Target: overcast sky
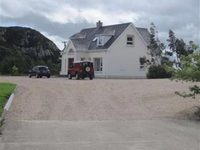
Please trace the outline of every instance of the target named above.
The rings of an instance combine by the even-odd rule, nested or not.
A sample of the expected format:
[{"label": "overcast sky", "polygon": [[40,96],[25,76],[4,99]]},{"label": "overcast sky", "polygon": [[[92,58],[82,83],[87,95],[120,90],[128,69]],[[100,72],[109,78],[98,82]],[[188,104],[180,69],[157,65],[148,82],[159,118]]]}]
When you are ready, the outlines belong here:
[{"label": "overcast sky", "polygon": [[132,22],[135,26],[149,28],[151,22],[154,22],[158,30],[161,41],[165,43],[168,36],[169,28],[174,31],[177,38],[183,38],[187,42],[191,39],[200,45],[200,0],[0,0],[0,26],[21,26],[30,27],[39,31],[56,43],[56,44],[61,50],[63,47],[62,41],[66,41],[70,35],[80,31],[80,29],[88,27],[94,27],[97,21],[100,20],[106,25],[129,22]]}]

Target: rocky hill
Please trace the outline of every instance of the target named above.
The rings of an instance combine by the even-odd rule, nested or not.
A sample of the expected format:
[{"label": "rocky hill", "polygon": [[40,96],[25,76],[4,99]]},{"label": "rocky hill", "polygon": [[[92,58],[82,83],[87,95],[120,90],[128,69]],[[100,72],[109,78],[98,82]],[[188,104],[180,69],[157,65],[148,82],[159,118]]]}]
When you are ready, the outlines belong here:
[{"label": "rocky hill", "polygon": [[39,32],[30,28],[20,27],[0,27],[0,74],[12,74],[13,72],[13,67],[14,65],[17,69],[19,74],[25,74],[32,66],[37,65],[47,65],[53,73],[58,73],[60,68],[60,61],[59,59],[60,55],[60,51],[55,44]]}]

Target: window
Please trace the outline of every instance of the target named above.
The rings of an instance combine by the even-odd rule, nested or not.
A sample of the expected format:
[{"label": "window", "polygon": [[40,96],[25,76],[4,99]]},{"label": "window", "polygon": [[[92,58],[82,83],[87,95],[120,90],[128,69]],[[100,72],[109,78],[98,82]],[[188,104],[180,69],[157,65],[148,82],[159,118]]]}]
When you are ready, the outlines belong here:
[{"label": "window", "polygon": [[31,70],[36,71],[38,70],[38,67],[32,67],[34,68]]},{"label": "window", "polygon": [[127,45],[134,46],[134,35],[127,35]]},{"label": "window", "polygon": [[103,46],[104,44],[104,37],[103,36],[99,36],[97,42],[97,46]]},{"label": "window", "polygon": [[145,64],[148,63],[148,59],[147,61],[146,56],[141,57],[139,59],[140,65],[140,69],[143,70],[145,69]]},{"label": "window", "polygon": [[102,62],[102,58],[94,58],[94,71],[99,71],[99,72],[103,70]]},{"label": "window", "polygon": [[98,37],[95,37],[93,40],[93,42],[97,41]]},{"label": "window", "polygon": [[68,58],[68,68],[74,67],[73,66],[74,58]]},{"label": "window", "polygon": [[69,52],[67,53],[72,54],[74,53],[74,50],[73,49],[69,49]]},{"label": "window", "polygon": [[81,61],[84,61],[86,59],[83,57],[82,56]]},{"label": "window", "polygon": [[112,38],[112,35],[98,35],[92,40],[94,43],[95,41],[98,47],[103,46]]}]

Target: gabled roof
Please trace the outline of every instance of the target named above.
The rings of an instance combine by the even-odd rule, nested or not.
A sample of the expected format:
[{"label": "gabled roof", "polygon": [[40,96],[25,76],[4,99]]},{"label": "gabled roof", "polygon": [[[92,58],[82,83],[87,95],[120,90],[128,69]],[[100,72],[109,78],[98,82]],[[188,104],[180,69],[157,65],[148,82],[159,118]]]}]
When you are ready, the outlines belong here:
[{"label": "gabled roof", "polygon": [[141,35],[143,39],[144,39],[147,44],[150,44],[150,34],[148,30],[149,29],[137,27],[136,28]]},{"label": "gabled roof", "polygon": [[[114,42],[123,32],[131,23],[122,23],[124,24],[120,24],[105,26],[103,26],[99,28],[89,28],[81,30],[80,32],[73,35],[70,38],[74,45],[77,50],[91,50],[106,49],[110,47]],[[97,42],[94,41],[94,40],[97,35],[108,35],[112,36],[108,42],[105,45],[101,46],[97,46]],[[149,34],[148,30],[144,28],[136,28],[141,35],[145,41],[145,42],[149,43],[148,40]],[[146,37],[147,35],[148,37]]]}]

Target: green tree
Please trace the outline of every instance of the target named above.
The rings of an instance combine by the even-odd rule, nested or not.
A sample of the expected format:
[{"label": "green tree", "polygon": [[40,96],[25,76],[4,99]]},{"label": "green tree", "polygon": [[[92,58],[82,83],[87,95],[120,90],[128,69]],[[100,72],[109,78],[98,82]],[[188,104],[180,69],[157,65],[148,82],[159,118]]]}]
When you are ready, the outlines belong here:
[{"label": "green tree", "polygon": [[158,30],[157,32],[156,27],[153,22],[152,24],[151,22],[150,33],[150,44],[148,46],[149,51],[150,49],[150,53],[152,60],[150,61],[154,64],[159,65],[161,61],[160,62],[161,57],[162,49],[164,49],[164,44],[160,42],[159,38],[158,37]]},{"label": "green tree", "polygon": [[[195,54],[191,54],[182,58],[181,62],[182,66],[182,69],[180,70],[174,70],[173,79],[175,79],[185,81],[190,81],[196,83],[200,82],[200,53],[193,53]],[[191,93],[187,93],[183,92],[184,93],[176,92],[176,94],[177,94],[184,97],[191,97],[195,98],[196,96],[196,95],[200,94],[200,87],[197,85],[195,85],[189,88],[190,92]]]},{"label": "green tree", "polygon": [[169,30],[169,39],[166,40],[170,43],[168,45],[170,49],[174,52],[176,51],[176,43],[175,45],[176,41],[176,38],[174,32],[171,30]]},{"label": "green tree", "polygon": [[180,58],[182,55],[187,56],[188,54],[188,52],[186,48],[186,45],[183,39],[178,40],[180,39],[176,39],[175,46],[176,52]]},{"label": "green tree", "polygon": [[12,67],[12,75],[15,75],[13,76],[18,75],[19,75],[18,69],[19,70],[15,65]]},{"label": "green tree", "polygon": [[199,48],[199,46],[198,45],[193,42],[195,41],[189,41],[188,50],[189,53],[193,53],[195,50]]},{"label": "green tree", "polygon": [[12,56],[9,56],[5,58],[1,61],[0,66],[0,70],[1,74],[11,74],[12,70],[12,66],[14,65],[14,60]]},{"label": "green tree", "polygon": [[151,79],[160,78],[170,78],[171,76],[170,72],[167,71],[163,65],[155,65],[157,66],[153,65],[151,66],[150,66],[148,71],[147,74],[147,78]]}]

